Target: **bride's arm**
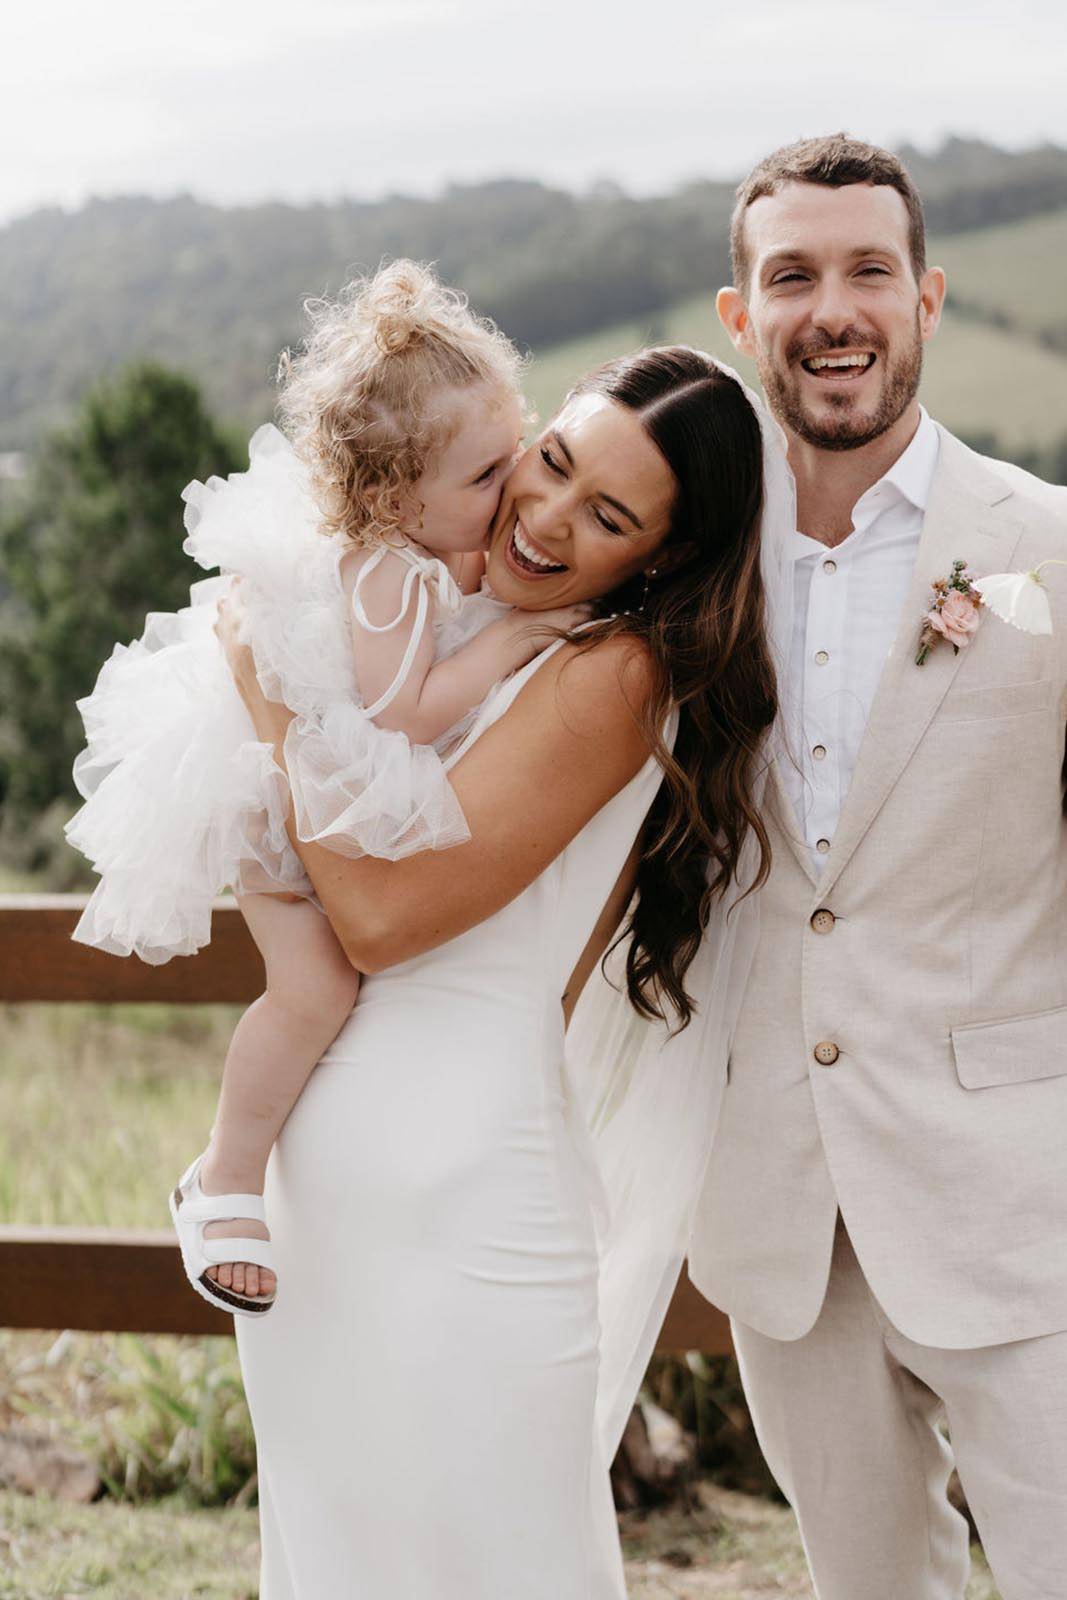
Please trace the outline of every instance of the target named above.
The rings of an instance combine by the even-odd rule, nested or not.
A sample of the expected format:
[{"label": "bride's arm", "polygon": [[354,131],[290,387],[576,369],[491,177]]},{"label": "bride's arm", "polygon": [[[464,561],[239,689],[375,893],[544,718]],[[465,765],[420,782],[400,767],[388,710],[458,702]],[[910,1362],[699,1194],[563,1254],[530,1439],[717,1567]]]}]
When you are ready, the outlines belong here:
[{"label": "bride's arm", "polygon": [[[650,752],[638,715],[650,687],[650,666],[644,650],[632,640],[618,637],[583,652],[565,645],[537,670],[501,719],[478,738],[450,775],[473,837],[465,844],[392,862],[367,856],[352,860],[298,838],[290,815],[289,834],[349,960],[361,972],[376,972],[446,942],[488,918],[522,892],[573,839],[589,819],[637,773]],[[219,634],[260,740],[273,745],[277,762],[284,768],[283,743],[292,713],[262,696],[248,649],[237,644],[233,623],[224,617]]]}]

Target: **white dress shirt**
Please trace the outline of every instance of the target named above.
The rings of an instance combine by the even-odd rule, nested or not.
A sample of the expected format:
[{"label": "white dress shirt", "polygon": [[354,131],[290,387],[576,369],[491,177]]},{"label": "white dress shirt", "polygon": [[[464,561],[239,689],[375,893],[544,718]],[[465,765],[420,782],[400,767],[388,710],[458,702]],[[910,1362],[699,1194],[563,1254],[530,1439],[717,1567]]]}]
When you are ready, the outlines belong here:
[{"label": "white dress shirt", "polygon": [[800,532],[793,535],[794,617],[790,684],[785,698],[792,759],[783,761],[783,778],[817,871],[829,850],[853,772],[879,678],[897,631],[917,556],[922,522],[938,458],[939,438],[927,411],[920,408],[920,423],[910,443],[886,474],[861,496],[852,512],[853,532],[832,549]]}]

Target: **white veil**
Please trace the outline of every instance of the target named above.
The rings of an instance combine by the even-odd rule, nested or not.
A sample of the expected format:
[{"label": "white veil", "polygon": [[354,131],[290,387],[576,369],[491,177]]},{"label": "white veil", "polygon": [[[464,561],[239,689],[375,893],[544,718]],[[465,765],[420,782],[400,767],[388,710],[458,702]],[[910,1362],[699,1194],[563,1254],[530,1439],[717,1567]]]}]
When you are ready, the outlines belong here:
[{"label": "white veil", "polygon": [[[664,1024],[642,1020],[628,1003],[623,980],[626,946],[621,944],[608,961],[609,982],[598,966],[586,984],[567,1033],[566,1050],[569,1088],[589,1130],[606,1204],[599,1217],[601,1347],[597,1424],[605,1460],[613,1459],[683,1264],[691,1223],[715,1130],[729,1050],[759,933],[759,893],[737,897],[754,879],[758,864],[758,845],[750,836],[743,848],[734,886],[714,905],[709,925],[685,981],[698,1006],[688,1027],[671,1038]],[[782,432],[757,395],[742,385],[760,420],[763,441],[764,497],[760,528],[768,639],[781,690],[792,628],[792,570],[786,543],[795,529],[795,495]],[[758,803],[781,736],[782,715],[767,741],[754,793]],[[741,382],[733,370],[716,362],[722,371]]]}]

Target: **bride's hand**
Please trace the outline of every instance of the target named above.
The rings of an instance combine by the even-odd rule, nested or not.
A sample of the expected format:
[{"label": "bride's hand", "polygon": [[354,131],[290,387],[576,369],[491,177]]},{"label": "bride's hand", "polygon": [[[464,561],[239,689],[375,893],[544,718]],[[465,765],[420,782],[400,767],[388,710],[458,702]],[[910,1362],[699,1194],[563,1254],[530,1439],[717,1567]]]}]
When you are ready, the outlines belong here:
[{"label": "bride's hand", "polygon": [[215,631],[238,692],[252,720],[257,736],[262,742],[276,744],[283,738],[292,715],[287,708],[267,699],[258,680],[252,650],[242,637],[244,614],[238,578],[233,584],[228,595],[219,602]]}]

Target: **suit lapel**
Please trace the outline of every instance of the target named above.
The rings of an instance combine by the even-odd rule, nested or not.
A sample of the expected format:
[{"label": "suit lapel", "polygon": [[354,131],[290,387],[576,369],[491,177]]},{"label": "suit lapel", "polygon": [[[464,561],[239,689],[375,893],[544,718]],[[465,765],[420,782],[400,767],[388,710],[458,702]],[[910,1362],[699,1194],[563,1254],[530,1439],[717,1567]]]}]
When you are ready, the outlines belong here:
[{"label": "suit lapel", "polygon": [[819,897],[825,899],[904,770],[967,655],[966,649],[955,654],[946,641],[936,646],[921,669],[915,662],[922,614],[929,608],[932,581],[947,574],[954,560],[963,558],[976,576],[1007,569],[1022,528],[1000,503],[1010,498],[1012,490],[963,445],[939,427],[940,453],[920,540],[914,575],[896,636],[877,689],[851,781],[821,877],[817,879]]},{"label": "suit lapel", "polygon": [[798,826],[795,806],[783,780],[780,762],[789,758],[783,755],[771,766],[766,795],[766,808],[771,815],[778,832],[785,837],[801,868],[814,887],[819,885],[819,877],[811,857],[811,851]]}]

